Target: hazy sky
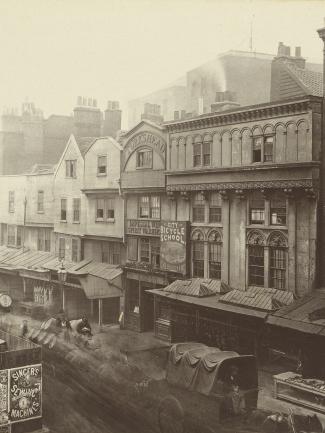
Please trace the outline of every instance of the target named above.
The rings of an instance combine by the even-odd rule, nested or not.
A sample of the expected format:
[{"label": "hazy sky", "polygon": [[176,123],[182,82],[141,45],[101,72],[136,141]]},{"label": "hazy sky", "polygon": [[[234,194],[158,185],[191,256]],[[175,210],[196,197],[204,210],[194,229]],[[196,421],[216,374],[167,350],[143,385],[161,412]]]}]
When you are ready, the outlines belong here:
[{"label": "hazy sky", "polygon": [[164,86],[182,75],[187,71],[213,58],[219,53],[230,49],[245,50],[249,49],[250,23],[253,18],[253,49],[259,52],[275,53],[279,40],[290,46],[302,46],[302,53],[309,61],[322,62],[322,44],[315,30],[322,27],[325,14],[325,1],[299,0],[275,1],[168,0],[0,0],[0,106],[20,106],[22,101],[27,97],[43,109],[46,115],[53,113],[70,114],[78,95],[92,96],[98,99],[100,108],[104,108],[108,99],[120,100],[124,105],[128,99],[143,95]]}]

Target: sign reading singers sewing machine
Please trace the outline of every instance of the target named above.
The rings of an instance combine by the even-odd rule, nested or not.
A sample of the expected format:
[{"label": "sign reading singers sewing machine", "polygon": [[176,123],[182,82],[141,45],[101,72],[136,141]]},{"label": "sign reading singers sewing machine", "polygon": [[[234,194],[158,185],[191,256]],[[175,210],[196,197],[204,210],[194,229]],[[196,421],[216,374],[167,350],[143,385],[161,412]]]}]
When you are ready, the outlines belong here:
[{"label": "sign reading singers sewing machine", "polygon": [[161,243],[160,250],[160,265],[161,269],[173,271],[186,275],[188,269],[186,255],[188,240],[189,226],[187,221],[162,221],[160,228],[160,239]]},{"label": "sign reading singers sewing machine", "polygon": [[12,423],[32,418],[41,417],[42,413],[42,368],[40,364],[37,365],[27,366],[11,369],[9,374],[10,378],[10,409],[9,414],[10,422]]}]

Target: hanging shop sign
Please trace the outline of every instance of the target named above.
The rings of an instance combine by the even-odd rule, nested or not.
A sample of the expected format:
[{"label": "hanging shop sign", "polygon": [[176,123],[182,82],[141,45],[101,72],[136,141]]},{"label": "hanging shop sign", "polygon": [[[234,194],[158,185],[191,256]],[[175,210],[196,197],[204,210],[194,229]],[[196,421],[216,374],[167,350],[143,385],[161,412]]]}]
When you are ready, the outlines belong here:
[{"label": "hanging shop sign", "polygon": [[42,390],[42,368],[40,364],[36,365],[26,366],[20,368],[10,369],[10,420],[12,423],[27,419],[41,417],[42,408],[41,404],[42,400],[41,398]]},{"label": "hanging shop sign", "polygon": [[146,220],[129,219],[128,221],[127,219],[127,234],[129,235],[152,236],[160,236],[160,231],[161,225],[160,221]]},{"label": "hanging shop sign", "polygon": [[187,253],[188,236],[189,228],[187,221],[162,221],[160,229],[160,239],[161,243],[160,250],[160,265],[161,269],[173,271],[186,275],[188,270],[187,261],[188,254]]}]

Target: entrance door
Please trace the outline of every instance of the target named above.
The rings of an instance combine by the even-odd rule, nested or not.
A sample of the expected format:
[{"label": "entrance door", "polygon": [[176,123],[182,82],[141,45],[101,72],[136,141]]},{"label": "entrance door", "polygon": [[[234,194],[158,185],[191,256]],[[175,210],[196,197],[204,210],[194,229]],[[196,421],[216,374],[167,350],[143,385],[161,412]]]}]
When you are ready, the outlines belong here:
[{"label": "entrance door", "polygon": [[143,331],[150,331],[154,329],[154,297],[152,293],[148,293],[147,291],[144,291],[142,295],[142,303],[143,307],[141,312],[143,319]]},{"label": "entrance door", "polygon": [[103,299],[103,315],[102,319],[104,324],[118,323],[120,308],[120,298],[118,297],[112,297],[114,298],[109,298]]}]

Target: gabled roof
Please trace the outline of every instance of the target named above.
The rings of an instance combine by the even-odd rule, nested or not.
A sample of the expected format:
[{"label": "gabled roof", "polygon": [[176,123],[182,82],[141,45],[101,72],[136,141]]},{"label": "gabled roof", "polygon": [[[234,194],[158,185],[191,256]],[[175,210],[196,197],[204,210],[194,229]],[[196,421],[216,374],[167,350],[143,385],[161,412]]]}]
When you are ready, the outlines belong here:
[{"label": "gabled roof", "polygon": [[76,142],[79,148],[81,154],[83,158],[89,149],[96,140],[96,138],[92,137],[78,137],[77,139],[76,137]]},{"label": "gabled roof", "polygon": [[123,139],[133,134],[144,125],[147,125],[157,129],[164,132],[165,128],[164,126],[148,120],[147,119],[143,119],[145,120],[142,120],[136,125],[124,134],[123,135]]},{"label": "gabled roof", "polygon": [[[88,139],[83,139],[81,140],[85,140],[84,149],[84,153],[83,157],[87,153],[96,142],[102,140],[106,140],[113,144],[117,149],[121,151],[123,149],[121,145],[112,137],[108,136],[103,136],[105,137],[101,137],[93,138],[93,141],[89,143],[87,150],[86,147],[87,147],[86,140]],[[78,144],[78,140],[77,138],[77,142]]]},{"label": "gabled roof", "polygon": [[230,288],[223,283],[217,280],[209,279],[194,278],[187,280],[177,280],[173,282],[162,290],[165,292],[196,297],[203,297],[215,295],[217,293],[224,293]]},{"label": "gabled roof", "polygon": [[284,65],[289,73],[292,77],[303,89],[308,95],[319,96],[321,97],[323,94],[323,74],[309,69],[300,68],[291,62],[283,62]]},{"label": "gabled roof", "polygon": [[53,174],[55,170],[55,164],[35,164],[25,173],[28,174]]}]

